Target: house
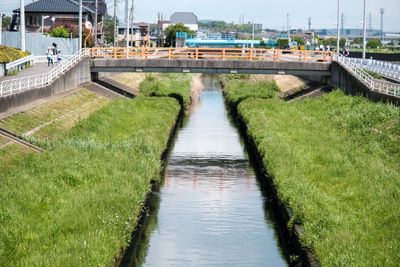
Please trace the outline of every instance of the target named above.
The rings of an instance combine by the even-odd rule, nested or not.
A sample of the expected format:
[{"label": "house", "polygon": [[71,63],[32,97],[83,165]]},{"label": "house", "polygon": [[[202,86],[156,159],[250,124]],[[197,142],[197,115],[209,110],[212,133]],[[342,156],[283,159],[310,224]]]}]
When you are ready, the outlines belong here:
[{"label": "house", "polygon": [[[140,22],[142,23],[134,23],[133,25],[133,29],[130,27],[132,27],[130,24],[129,34],[130,32],[130,46],[146,46],[149,44],[150,38],[149,31],[151,26],[147,23]],[[121,45],[125,46],[126,44],[126,38],[127,24],[125,23],[120,23],[118,27],[118,42],[120,43],[124,43]]]},{"label": "house", "polygon": [[[39,0],[25,6],[25,14],[26,32],[34,32],[49,31],[53,24],[67,24],[78,25],[79,21],[79,1],[69,0]],[[97,38],[101,44],[104,37],[103,28],[103,23],[104,19],[107,15],[107,8],[105,0],[98,0],[98,28]],[[83,22],[90,21],[93,25],[95,21],[95,0],[83,0],[82,16]],[[15,9],[11,26],[11,30],[18,30],[19,24],[19,17],[20,9]]]},{"label": "house", "polygon": [[163,23],[163,30],[169,26],[170,25],[174,25],[179,23],[183,24],[191,30],[197,32],[199,27],[198,26],[198,19],[196,15],[192,12],[175,12],[170,18],[170,22],[168,23]]}]

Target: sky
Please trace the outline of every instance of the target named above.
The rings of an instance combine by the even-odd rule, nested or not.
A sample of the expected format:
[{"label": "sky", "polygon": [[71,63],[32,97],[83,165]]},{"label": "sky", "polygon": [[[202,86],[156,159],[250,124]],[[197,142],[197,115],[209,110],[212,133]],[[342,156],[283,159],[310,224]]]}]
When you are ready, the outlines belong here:
[{"label": "sky", "polygon": [[[264,28],[269,28],[281,30],[286,26],[286,14],[290,13],[290,24],[292,29],[302,28],[307,30],[308,26],[308,17],[312,17],[312,28],[335,28],[337,15],[337,1],[333,0],[290,0],[278,1],[256,0],[169,0],[135,0],[135,21],[156,22],[158,12],[162,13],[166,19],[176,11],[194,12],[200,20],[204,19],[215,20],[223,20],[229,22],[238,22],[241,15],[244,15],[245,23],[254,19],[255,23],[262,23]],[[367,14],[372,13],[372,25],[374,29],[380,29],[380,17],[379,8],[385,8],[384,23],[384,31],[400,31],[400,0],[383,0],[377,1],[367,0]],[[363,10],[363,0],[341,0],[341,6],[340,13],[344,13],[345,19],[345,28],[362,28]],[[0,0],[0,12],[11,14],[13,9],[18,8],[20,0]],[[119,0],[117,16],[124,19],[125,0]],[[108,2],[109,14],[113,14],[112,8],[113,4],[113,0],[105,0]],[[25,0],[25,3],[29,3],[33,0]]]}]

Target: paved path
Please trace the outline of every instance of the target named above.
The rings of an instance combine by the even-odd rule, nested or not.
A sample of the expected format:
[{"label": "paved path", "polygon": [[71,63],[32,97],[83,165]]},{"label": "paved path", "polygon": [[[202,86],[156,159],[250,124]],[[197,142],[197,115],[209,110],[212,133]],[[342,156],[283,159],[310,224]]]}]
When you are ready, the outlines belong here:
[{"label": "paved path", "polygon": [[[53,68],[48,66],[47,67],[47,63],[36,63],[34,66],[24,69],[20,71],[15,75],[5,76],[1,78],[0,77],[0,82],[3,81],[7,80],[14,79],[18,78],[31,76],[48,72]],[[57,66],[55,63],[53,67]]]}]

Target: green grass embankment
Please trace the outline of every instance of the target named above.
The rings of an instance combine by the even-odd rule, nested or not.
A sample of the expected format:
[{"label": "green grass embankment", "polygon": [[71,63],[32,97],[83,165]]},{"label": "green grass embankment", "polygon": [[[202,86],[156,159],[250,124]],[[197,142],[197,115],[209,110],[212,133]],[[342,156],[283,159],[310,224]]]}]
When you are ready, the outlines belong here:
[{"label": "green grass embankment", "polygon": [[190,88],[193,75],[189,74],[178,74],[166,73],[162,73],[157,75],[151,74],[146,76],[145,80],[141,82],[140,87],[140,94],[146,96],[151,96],[172,97],[177,98],[182,106],[186,108],[191,104],[190,93]]},{"label": "green grass embankment", "polygon": [[251,80],[251,75],[240,74],[238,75],[222,75],[222,84],[226,87],[224,91],[225,94],[230,103],[236,106],[242,101],[248,98],[259,98],[264,99],[277,97],[279,89],[275,81],[267,80]]},{"label": "green grass embankment", "polygon": [[160,156],[166,147],[170,132],[180,111],[180,107],[175,99],[138,97],[134,100],[116,100],[77,124],[62,141],[50,142],[47,152],[26,157],[13,169],[1,174],[0,187],[0,262],[16,266],[87,266],[108,265],[118,253],[119,249],[127,246],[150,188],[152,180],[158,180],[161,167]]},{"label": "green grass embankment", "polygon": [[[400,229],[400,181],[399,152],[400,134],[399,109],[391,105],[374,103],[364,98],[346,96],[339,90],[317,99],[289,103],[275,98],[265,99],[248,98],[239,104],[238,110],[248,127],[248,134],[252,136],[263,158],[263,163],[269,174],[273,177],[280,199],[293,210],[295,222],[303,225],[304,234],[301,238],[302,243],[313,250],[322,266],[397,266],[400,261],[400,240],[398,236]],[[225,87],[229,101],[235,101],[236,97],[231,97],[229,93],[231,87],[228,83]],[[248,85],[242,89],[246,90],[253,85]]]}]

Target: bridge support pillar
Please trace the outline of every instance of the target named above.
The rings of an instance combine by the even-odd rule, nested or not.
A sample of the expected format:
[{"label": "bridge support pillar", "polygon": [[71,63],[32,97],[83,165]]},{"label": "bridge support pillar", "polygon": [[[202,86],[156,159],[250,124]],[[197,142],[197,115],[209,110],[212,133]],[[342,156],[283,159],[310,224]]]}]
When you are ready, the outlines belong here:
[{"label": "bridge support pillar", "polygon": [[97,81],[99,78],[99,73],[97,72],[91,72],[91,81]]}]

